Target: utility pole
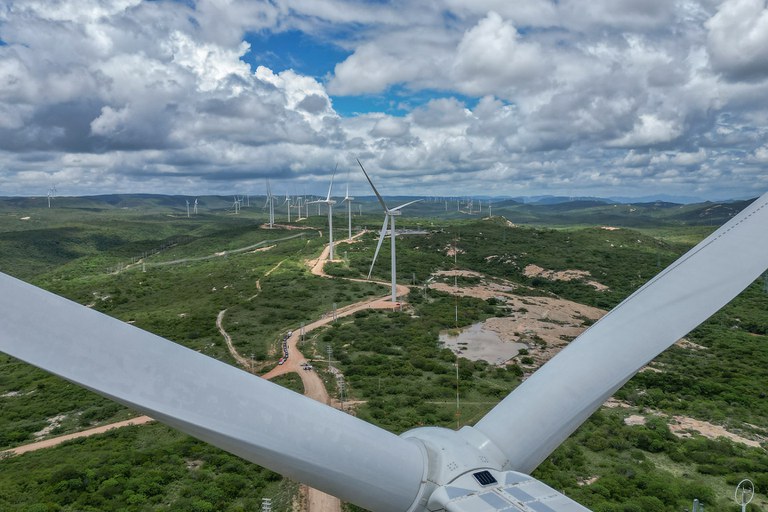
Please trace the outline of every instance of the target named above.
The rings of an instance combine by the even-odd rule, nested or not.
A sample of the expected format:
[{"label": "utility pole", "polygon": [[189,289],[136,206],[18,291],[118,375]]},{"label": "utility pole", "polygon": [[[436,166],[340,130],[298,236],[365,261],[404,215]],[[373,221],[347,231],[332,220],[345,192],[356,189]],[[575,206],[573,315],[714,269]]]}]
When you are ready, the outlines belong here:
[{"label": "utility pole", "polygon": [[338,374],[337,379],[338,384],[339,388],[340,400],[341,409],[343,412],[344,408],[345,383],[345,382],[342,374]]},{"label": "utility pole", "polygon": [[457,431],[460,427],[460,413],[459,390],[459,365],[458,354],[456,357],[455,369],[456,367],[456,411]]}]

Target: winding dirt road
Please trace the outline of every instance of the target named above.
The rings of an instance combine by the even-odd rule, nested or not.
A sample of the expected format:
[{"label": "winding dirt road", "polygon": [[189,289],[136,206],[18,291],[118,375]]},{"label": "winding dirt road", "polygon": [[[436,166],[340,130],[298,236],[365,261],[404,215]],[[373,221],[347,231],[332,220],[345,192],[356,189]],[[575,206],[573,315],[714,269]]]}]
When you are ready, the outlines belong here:
[{"label": "winding dirt road", "polygon": [[[292,372],[298,373],[304,386],[304,395],[326,404],[332,405],[330,397],[321,378],[316,372],[304,370],[300,365],[307,360],[297,347],[301,337],[300,331],[296,328],[287,341],[290,358],[282,365],[276,366],[262,377],[269,379]],[[309,512],[340,512],[341,504],[339,499],[310,487],[305,487]],[[395,307],[389,299],[389,294],[385,296],[359,302],[337,309],[336,318],[348,316],[358,311],[371,308],[378,309],[391,309]],[[324,271],[324,265],[328,258],[330,248],[327,244],[318,258],[307,262],[313,274],[321,277],[330,278]],[[334,321],[333,316],[327,316],[304,326],[304,334]],[[398,297],[409,293],[408,287],[398,285],[397,290]],[[348,240],[344,240],[339,243],[353,243],[366,232],[362,231]],[[354,281],[366,281],[361,279],[348,279]],[[389,284],[376,281],[381,284]]]},{"label": "winding dirt road", "polygon": [[0,459],[7,456],[20,455],[25,453],[55,446],[70,440],[100,434],[108,431],[114,429],[132,425],[141,425],[155,420],[147,416],[140,416],[131,419],[102,426],[70,434],[59,436],[10,449],[0,452]]},{"label": "winding dirt road", "polygon": [[[321,378],[316,372],[304,370],[301,365],[306,359],[297,347],[301,334],[296,328],[288,339],[289,358],[283,365],[277,366],[261,377],[269,379],[292,372],[298,373],[302,381],[306,396],[332,406],[330,397]],[[0,457],[11,456],[54,446],[75,438],[86,437],[129,425],[141,425],[155,420],[147,416],[141,416],[136,418],[46,440],[21,446],[0,452]],[[304,486],[309,512],[340,512],[341,504],[339,499],[312,488]],[[337,309],[336,318],[348,316],[364,309],[390,309],[399,308],[399,303],[393,304],[388,295],[366,300]],[[217,313],[216,326],[225,341],[230,354],[241,367],[252,371],[251,360],[238,353],[229,335],[224,328],[223,323],[227,308]],[[324,265],[328,259],[330,248],[327,244],[318,258],[307,262],[313,274],[325,278],[334,278],[324,273]],[[303,327],[305,333],[335,321],[332,316],[327,316]],[[348,240],[341,240],[336,243],[355,243],[367,231],[362,231]],[[401,297],[409,293],[409,287],[397,284],[397,296]],[[376,283],[389,286],[387,282],[345,278],[351,281]],[[276,270],[285,260],[282,260],[266,273],[264,278]],[[165,264],[177,263],[198,260],[192,257],[176,262],[166,262]],[[261,290],[260,280],[256,280],[257,294],[247,300],[252,300]],[[254,248],[248,247],[231,253]],[[210,256],[198,259],[210,259]]]}]

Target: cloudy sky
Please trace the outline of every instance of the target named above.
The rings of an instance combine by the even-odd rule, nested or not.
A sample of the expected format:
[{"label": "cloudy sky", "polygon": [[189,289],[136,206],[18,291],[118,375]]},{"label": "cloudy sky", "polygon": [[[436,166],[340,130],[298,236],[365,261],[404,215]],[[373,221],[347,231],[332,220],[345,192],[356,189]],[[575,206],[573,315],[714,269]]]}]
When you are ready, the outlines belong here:
[{"label": "cloudy sky", "polygon": [[320,193],[337,163],[342,185],[351,170],[352,193],[368,194],[354,160],[359,157],[386,194],[463,195],[687,195],[713,199],[752,197],[768,189],[768,10],[765,0],[468,0],[394,1],[303,0],[4,0],[0,5],[0,195],[44,195],[53,184],[65,195],[123,192],[264,194],[266,177],[278,193]]}]

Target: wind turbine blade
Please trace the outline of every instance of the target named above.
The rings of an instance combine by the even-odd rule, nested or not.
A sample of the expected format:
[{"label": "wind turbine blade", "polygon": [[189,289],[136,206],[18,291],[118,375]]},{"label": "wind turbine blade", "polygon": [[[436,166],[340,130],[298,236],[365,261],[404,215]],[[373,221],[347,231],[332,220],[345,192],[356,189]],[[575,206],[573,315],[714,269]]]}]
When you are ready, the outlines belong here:
[{"label": "wind turbine blade", "polygon": [[391,209],[390,211],[396,211],[401,209],[414,203],[422,201],[424,199],[420,199],[416,200],[403,204]]},{"label": "wind turbine blade", "polygon": [[49,371],[239,456],[370,510],[395,512],[408,509],[417,495],[423,474],[424,461],[417,445],[354,417],[154,335],[0,273],[0,351]]},{"label": "wind turbine blade", "polygon": [[348,201],[352,198],[349,197],[349,186],[350,176],[351,172],[349,168],[348,169],[347,175],[346,192],[344,200],[347,201]]},{"label": "wind turbine blade", "polygon": [[378,254],[383,242],[387,227],[389,217],[388,213],[384,218],[384,222],[382,228],[375,252],[374,257],[372,261],[368,276],[367,278],[370,279],[372,272],[372,270],[375,264]]},{"label": "wind turbine blade", "polygon": [[364,173],[375,194],[386,213],[388,209],[383,199],[373,184],[370,178],[359,160],[358,158],[357,161]]},{"label": "wind turbine blade", "polygon": [[329,201],[331,196],[332,190],[333,181],[338,167],[338,164],[336,164],[336,166],[332,175],[331,182],[330,180],[329,190],[326,198],[326,202]]},{"label": "wind turbine blade", "polygon": [[722,307],[749,285],[768,267],[768,194],[765,194],[739,214],[639,289],[575,340],[564,350],[535,373],[473,427],[485,434],[508,458],[508,467],[528,474],[543,460],[613,393],[647,363]]}]

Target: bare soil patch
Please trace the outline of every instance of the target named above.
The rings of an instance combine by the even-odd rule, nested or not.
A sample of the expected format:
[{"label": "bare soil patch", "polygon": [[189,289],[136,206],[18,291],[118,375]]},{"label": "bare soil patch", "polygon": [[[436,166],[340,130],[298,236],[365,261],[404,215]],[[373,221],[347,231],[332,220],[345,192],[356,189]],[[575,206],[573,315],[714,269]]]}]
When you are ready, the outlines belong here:
[{"label": "bare soil patch", "polygon": [[588,271],[578,270],[568,270],[558,271],[548,270],[533,264],[528,264],[523,271],[525,276],[530,278],[539,277],[549,280],[556,281],[582,281],[586,284],[593,287],[599,291],[607,291],[608,287],[590,278],[592,277]]},{"label": "bare soil patch", "polygon": [[719,437],[723,437],[735,442],[752,447],[761,447],[761,442],[765,443],[768,439],[763,437],[759,440],[749,439],[729,431],[721,426],[712,424],[708,422],[694,419],[689,417],[677,416],[672,417],[669,423],[669,427],[673,434],[682,438],[691,437],[694,432],[699,434],[709,439],[715,439]]},{"label": "bare soil patch", "polygon": [[[562,299],[550,297],[518,296],[514,292],[518,285],[504,280],[492,280],[476,272],[456,270],[434,273],[435,278],[456,275],[482,278],[481,284],[455,287],[447,283],[432,283],[431,288],[448,293],[485,299],[494,298],[505,303],[510,316],[489,318],[484,324],[484,328],[496,332],[504,342],[525,344],[534,363],[523,366],[530,373],[550,359],[583,331],[593,322],[606,314],[603,310]],[[513,358],[513,362],[520,362],[517,358]]]}]

